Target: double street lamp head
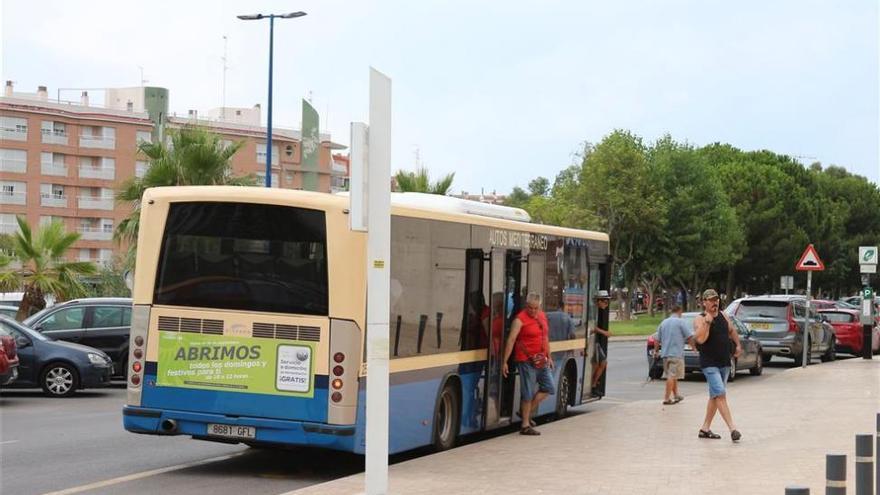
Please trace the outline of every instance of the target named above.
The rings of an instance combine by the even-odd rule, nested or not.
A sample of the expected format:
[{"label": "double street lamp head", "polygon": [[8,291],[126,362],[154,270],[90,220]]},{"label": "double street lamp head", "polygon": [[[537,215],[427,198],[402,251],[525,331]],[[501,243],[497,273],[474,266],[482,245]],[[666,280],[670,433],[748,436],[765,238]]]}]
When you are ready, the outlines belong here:
[{"label": "double street lamp head", "polygon": [[259,20],[272,17],[288,19],[293,18],[301,17],[306,15],[308,13],[301,11],[282,14],[270,14],[266,15],[262,14],[238,15],[237,18],[241,20]]}]

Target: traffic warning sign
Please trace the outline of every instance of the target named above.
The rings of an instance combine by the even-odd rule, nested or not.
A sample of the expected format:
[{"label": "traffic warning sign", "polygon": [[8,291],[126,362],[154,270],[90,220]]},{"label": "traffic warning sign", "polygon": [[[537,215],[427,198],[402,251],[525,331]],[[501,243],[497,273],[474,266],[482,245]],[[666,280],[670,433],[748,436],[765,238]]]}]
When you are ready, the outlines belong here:
[{"label": "traffic warning sign", "polygon": [[824,264],[820,258],[813,245],[809,244],[801,256],[795,267],[796,271],[821,271],[825,269]]}]

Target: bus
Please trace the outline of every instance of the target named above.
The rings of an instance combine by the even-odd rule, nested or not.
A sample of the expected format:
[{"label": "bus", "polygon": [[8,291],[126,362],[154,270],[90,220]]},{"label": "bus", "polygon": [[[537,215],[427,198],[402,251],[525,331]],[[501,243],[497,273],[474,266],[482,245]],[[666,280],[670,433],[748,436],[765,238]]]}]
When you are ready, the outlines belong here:
[{"label": "bus", "polygon": [[[132,433],[187,436],[197,439],[262,446],[304,445],[360,453],[365,451],[366,234],[349,228],[349,199],[342,195],[254,187],[194,186],[149,189],[143,196],[134,280],[124,428]],[[570,323],[548,329],[558,394],[543,403],[535,415],[565,415],[569,407],[592,401],[590,357],[597,346],[608,343],[587,330],[595,324],[607,328],[608,310],[598,314],[593,295],[609,285],[609,243],[607,234],[531,223],[525,210],[419,193],[391,193],[389,453],[395,453],[431,445],[440,450],[451,448],[460,436],[516,424],[520,397],[516,372],[502,377],[503,344],[513,319],[531,291],[541,294],[546,313],[567,313],[549,320]]]}]

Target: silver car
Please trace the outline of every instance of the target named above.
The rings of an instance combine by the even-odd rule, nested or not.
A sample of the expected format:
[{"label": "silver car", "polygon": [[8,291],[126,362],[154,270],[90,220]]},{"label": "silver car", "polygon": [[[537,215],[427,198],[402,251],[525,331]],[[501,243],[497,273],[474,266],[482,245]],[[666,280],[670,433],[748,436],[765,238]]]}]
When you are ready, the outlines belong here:
[{"label": "silver car", "polygon": [[[794,359],[795,363],[801,365],[803,357],[803,342],[804,328],[807,324],[805,296],[791,295],[751,296],[741,300],[732,313],[752,331],[761,344],[765,364],[775,355]],[[808,364],[812,356],[819,355],[823,362],[835,359],[833,329],[823,321],[814,308],[810,308],[808,347]]]}]

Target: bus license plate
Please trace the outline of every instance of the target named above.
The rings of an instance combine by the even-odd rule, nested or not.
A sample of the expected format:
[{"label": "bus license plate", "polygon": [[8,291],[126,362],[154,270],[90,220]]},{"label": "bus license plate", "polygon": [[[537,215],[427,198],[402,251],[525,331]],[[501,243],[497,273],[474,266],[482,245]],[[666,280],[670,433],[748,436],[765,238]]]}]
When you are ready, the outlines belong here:
[{"label": "bus license plate", "polygon": [[210,436],[215,436],[229,438],[236,438],[255,439],[256,435],[256,427],[219,424],[207,424],[207,434]]}]

